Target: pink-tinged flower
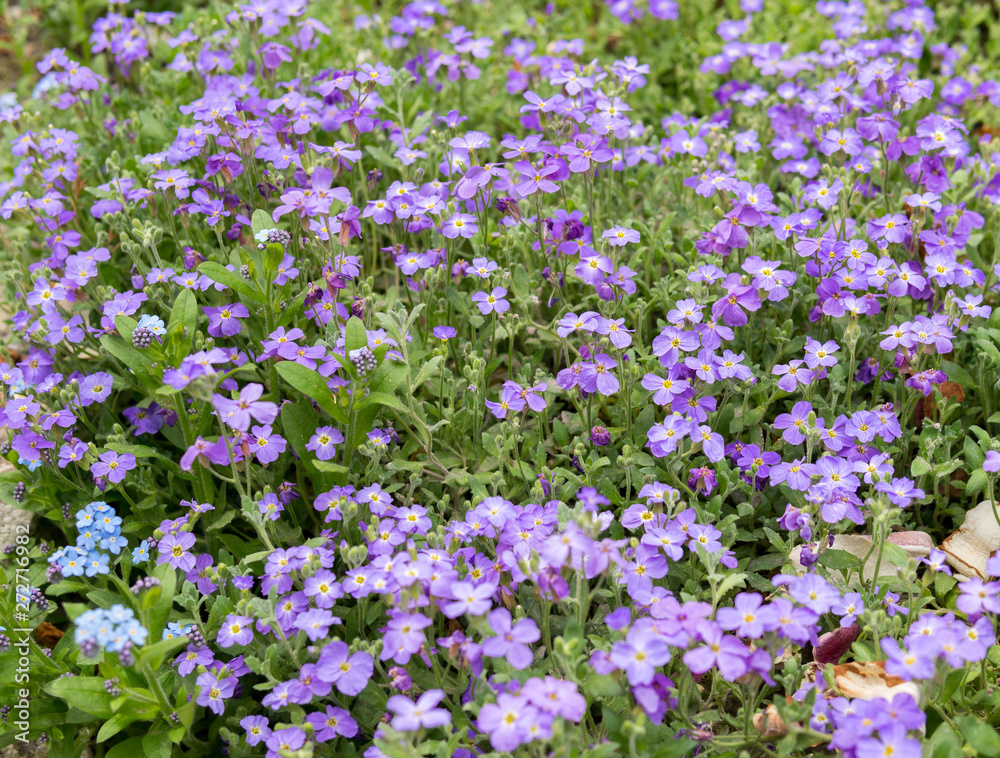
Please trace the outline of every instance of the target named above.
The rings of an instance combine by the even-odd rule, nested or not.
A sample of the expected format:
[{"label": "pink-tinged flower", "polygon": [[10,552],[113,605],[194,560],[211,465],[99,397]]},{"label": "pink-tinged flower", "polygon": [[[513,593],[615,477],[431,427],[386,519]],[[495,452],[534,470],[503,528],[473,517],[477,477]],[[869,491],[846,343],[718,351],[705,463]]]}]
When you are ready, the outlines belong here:
[{"label": "pink-tinged flower", "polygon": [[175,569],[180,569],[186,572],[191,570],[196,564],[195,557],[188,551],[194,546],[196,539],[192,533],[183,531],[173,534],[167,534],[158,544],[159,557],[156,564],[168,563]]},{"label": "pink-tinged flower", "polygon": [[127,453],[121,455],[113,451],[109,451],[100,455],[98,461],[91,465],[90,471],[95,478],[104,477],[113,483],[119,483],[124,480],[128,471],[136,468],[136,460],[133,454]]},{"label": "pink-tinged flower", "polygon": [[285,451],[287,444],[285,439],[274,433],[270,425],[254,426],[251,431],[249,447],[259,463],[266,464],[273,462]]},{"label": "pink-tinged flower", "polygon": [[437,688],[423,693],[415,703],[403,695],[395,695],[387,701],[386,708],[395,714],[391,724],[392,728],[401,731],[417,731],[421,729],[430,729],[451,724],[451,714],[446,710],[435,707],[445,698],[445,693]]},{"label": "pink-tinged flower", "polygon": [[278,409],[276,403],[258,400],[263,393],[263,385],[255,383],[247,385],[241,390],[237,399],[230,399],[218,394],[214,395],[211,403],[218,413],[222,421],[232,428],[241,431],[247,431],[251,421],[251,417],[262,424],[272,424],[277,415]]},{"label": "pink-tinged flower", "polygon": [[490,313],[503,313],[510,309],[510,303],[504,298],[507,294],[507,289],[502,287],[496,287],[489,293],[479,291],[473,294],[472,299],[484,316]]},{"label": "pink-tinged flower", "polygon": [[218,307],[203,307],[203,311],[209,318],[209,326],[208,331],[210,335],[217,338],[233,336],[241,332],[242,325],[239,319],[249,317],[248,307],[241,303],[235,303]]},{"label": "pink-tinged flower", "polygon": [[228,648],[234,645],[246,646],[253,640],[253,621],[252,617],[229,614],[226,618],[217,634],[216,642],[221,648]]},{"label": "pink-tinged flower", "polygon": [[638,244],[640,241],[640,233],[636,230],[616,225],[602,233],[602,239],[608,240],[610,245],[614,246],[621,247],[629,243],[634,243]]}]

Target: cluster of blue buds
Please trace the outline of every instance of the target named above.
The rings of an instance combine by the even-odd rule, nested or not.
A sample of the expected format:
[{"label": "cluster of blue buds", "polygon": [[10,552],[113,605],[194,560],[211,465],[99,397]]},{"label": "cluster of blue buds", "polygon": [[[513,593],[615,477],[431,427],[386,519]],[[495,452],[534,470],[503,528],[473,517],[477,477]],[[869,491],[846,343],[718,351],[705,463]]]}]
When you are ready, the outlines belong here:
[{"label": "cluster of blue buds", "polygon": [[133,611],[117,603],[109,609],[94,609],[81,614],[76,620],[75,640],[86,657],[95,657],[101,651],[117,653],[124,658],[129,656],[132,648],[145,644],[149,631],[136,619]]},{"label": "cluster of blue buds", "polygon": [[92,576],[109,573],[110,554],[117,555],[128,545],[127,539],[121,535],[122,520],[113,508],[103,501],[95,501],[76,513],[76,526],[78,530],[76,545],[64,547],[54,552],[49,558],[49,563],[58,567],[62,576]]}]

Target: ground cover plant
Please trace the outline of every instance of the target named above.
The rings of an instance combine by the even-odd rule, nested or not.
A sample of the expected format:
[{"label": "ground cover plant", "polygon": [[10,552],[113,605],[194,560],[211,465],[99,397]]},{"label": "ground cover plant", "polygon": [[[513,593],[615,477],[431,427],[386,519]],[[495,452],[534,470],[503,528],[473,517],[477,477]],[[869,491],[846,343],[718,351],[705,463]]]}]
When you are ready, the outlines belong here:
[{"label": "ground cover plant", "polygon": [[413,2],[363,8],[325,0],[269,0],[168,11],[103,8],[88,37],[45,52],[17,90],[0,98],[4,288],[11,329],[0,368],[0,418],[7,434],[1,499],[37,515],[0,557],[1,745],[44,738],[52,756],[251,756],[694,755],[999,756],[1000,513],[997,509],[1000,233],[1000,85],[991,6],[934,3],[622,0],[584,5]]}]

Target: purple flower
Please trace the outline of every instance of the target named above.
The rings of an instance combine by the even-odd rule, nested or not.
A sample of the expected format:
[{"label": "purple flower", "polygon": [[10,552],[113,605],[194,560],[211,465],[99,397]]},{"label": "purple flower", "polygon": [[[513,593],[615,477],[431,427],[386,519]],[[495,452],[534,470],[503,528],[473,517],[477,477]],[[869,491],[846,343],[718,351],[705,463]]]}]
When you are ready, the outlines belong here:
[{"label": "purple flower", "polygon": [[992,450],[987,451],[983,465],[983,470],[987,472],[994,473],[1000,471],[1000,452]]},{"label": "purple flower", "polygon": [[717,320],[721,319],[726,325],[733,327],[743,326],[749,322],[745,311],[755,311],[760,308],[761,302],[759,294],[755,288],[751,286],[739,285],[737,276],[736,283],[727,286],[727,294],[714,303],[712,309],[713,319]]},{"label": "purple flower", "polygon": [[209,575],[209,571],[213,566],[214,562],[212,556],[206,553],[197,556],[194,567],[190,571],[186,572],[186,579],[195,584],[202,595],[210,595],[217,589],[217,585],[210,580]]},{"label": "purple flower", "polygon": [[473,294],[472,299],[484,316],[490,313],[503,313],[510,309],[510,303],[504,298],[507,294],[507,289],[502,287],[496,287],[489,293],[479,291]]},{"label": "purple flower", "polygon": [[524,698],[504,692],[498,695],[496,703],[486,703],[480,710],[477,722],[478,729],[490,735],[490,745],[498,752],[510,754],[520,746],[534,739],[536,730],[541,724],[542,714]]},{"label": "purple flower", "polygon": [[225,707],[225,699],[232,697],[235,693],[236,686],[234,677],[227,677],[220,681],[213,672],[205,672],[196,678],[196,685],[200,688],[196,702],[200,705],[207,707],[214,713],[219,716],[223,714]]},{"label": "purple flower", "polygon": [[310,641],[315,642],[326,637],[331,626],[340,623],[339,619],[335,618],[329,610],[314,608],[299,614],[295,619],[295,628],[305,632]]},{"label": "purple flower", "polygon": [[877,219],[869,221],[867,229],[869,237],[873,240],[884,238],[891,243],[902,243],[909,232],[910,226],[909,218],[902,214],[888,214]]},{"label": "purple flower", "polygon": [[156,564],[168,563],[174,568],[187,572],[194,568],[196,564],[195,557],[188,551],[195,545],[196,539],[193,533],[182,531],[175,534],[169,534],[159,541],[158,546],[159,556]]},{"label": "purple flower", "polygon": [[483,653],[489,657],[504,657],[512,667],[518,670],[526,668],[531,664],[534,656],[529,645],[539,640],[541,636],[534,619],[524,618],[512,623],[511,613],[502,607],[491,612],[488,616],[489,627],[497,634],[483,641]]},{"label": "purple flower", "polygon": [[956,601],[956,608],[970,616],[977,616],[986,612],[993,613],[1000,613],[1000,581],[993,581],[985,582],[978,578],[974,577],[959,585],[960,595]]},{"label": "purple flower", "polygon": [[267,717],[259,716],[247,716],[240,721],[240,726],[244,728],[248,745],[255,746],[269,737],[272,734]]},{"label": "purple flower", "polygon": [[230,399],[217,394],[213,395],[212,404],[219,414],[222,421],[232,428],[241,431],[247,431],[250,425],[251,417],[262,424],[271,424],[277,416],[278,410],[277,405],[272,402],[259,400],[265,388],[260,384],[253,383],[247,385],[241,390],[237,399]]},{"label": "purple flower", "polygon": [[129,453],[119,454],[113,451],[109,451],[99,455],[99,460],[91,465],[90,471],[95,478],[104,477],[113,483],[119,483],[124,480],[128,471],[136,468],[136,461],[135,456]]},{"label": "purple flower", "polygon": [[267,755],[278,756],[282,750],[288,753],[292,753],[302,748],[306,741],[306,732],[299,727],[290,726],[273,732],[266,740],[265,744],[269,749]]},{"label": "purple flower", "polygon": [[229,614],[221,626],[216,639],[218,645],[223,648],[228,648],[234,645],[247,646],[253,639],[253,621],[252,617]]},{"label": "purple flower", "polygon": [[746,674],[748,667],[747,661],[750,651],[736,638],[724,635],[722,628],[717,624],[709,621],[700,621],[697,626],[698,633],[705,645],[688,650],[683,657],[684,664],[695,674],[702,674],[716,666],[724,678],[731,682]]},{"label": "purple flower", "polygon": [[355,72],[355,77],[358,82],[363,84],[370,82],[380,86],[386,86],[392,83],[393,79],[390,67],[378,61],[374,66],[369,63],[362,64],[359,71]]},{"label": "purple flower", "polygon": [[925,497],[926,493],[921,489],[916,487],[914,482],[910,478],[903,477],[901,478],[892,478],[890,482],[882,481],[876,484],[876,490],[886,494],[891,502],[901,508],[907,507],[915,500],[919,500]]},{"label": "purple flower", "polygon": [[249,317],[249,309],[242,302],[218,307],[203,307],[203,311],[209,318],[208,334],[217,338],[233,336],[241,332],[242,325],[239,319]]},{"label": "purple flower", "polygon": [[322,742],[333,740],[339,735],[349,739],[357,735],[359,728],[358,724],[348,711],[343,708],[327,705],[325,712],[315,712],[308,715],[305,720],[313,726],[316,741]]},{"label": "purple flower", "polygon": [[104,372],[98,372],[84,378],[80,383],[79,403],[83,408],[95,403],[103,403],[111,393],[113,381],[111,376]]},{"label": "purple flower", "polygon": [[764,619],[759,612],[763,601],[762,596],[756,593],[741,593],[734,599],[734,608],[720,608],[716,615],[716,619],[722,629],[726,631],[735,631],[738,636],[753,639],[761,637],[765,633]]},{"label": "purple flower", "polygon": [[306,449],[315,452],[318,460],[330,460],[334,458],[336,454],[336,445],[344,442],[344,438],[341,432],[332,426],[324,426],[316,429],[314,434],[306,445]]},{"label": "purple flower", "polygon": [[492,606],[492,597],[497,588],[494,584],[487,582],[476,585],[468,581],[461,581],[453,583],[450,592],[453,601],[442,604],[442,612],[449,618],[455,618],[461,615],[466,614],[473,616],[479,616],[488,612]]},{"label": "purple flower", "polygon": [[634,243],[638,244],[640,241],[640,233],[636,230],[616,225],[602,233],[602,239],[608,240],[611,246],[621,247],[629,243]]},{"label": "purple flower", "polygon": [[877,737],[873,735],[859,739],[855,751],[857,758],[883,758],[890,755],[905,758],[919,758],[922,753],[921,741],[908,736],[908,727],[903,724],[890,722],[879,727]]},{"label": "purple flower", "polygon": [[454,239],[459,237],[466,238],[471,238],[478,232],[478,228],[475,217],[466,213],[455,213],[445,221],[441,228],[441,232],[443,236],[449,239]]},{"label": "purple flower", "polygon": [[896,640],[891,638],[886,638],[881,641],[881,646],[887,658],[885,666],[886,673],[897,676],[905,681],[909,681],[932,678],[935,673],[935,655],[931,648],[934,643],[930,641],[922,643],[919,638],[913,642],[908,649],[902,648]]},{"label": "purple flower", "polygon": [[435,707],[444,699],[445,693],[441,690],[434,689],[424,692],[415,703],[403,695],[395,695],[387,701],[386,708],[395,714],[391,724],[394,729],[401,731],[416,731],[420,729],[430,729],[451,724],[451,715],[447,710]]},{"label": "purple flower", "polygon": [[587,392],[598,392],[602,395],[609,396],[615,394],[620,386],[619,380],[611,371],[617,367],[617,361],[606,354],[602,353],[594,357],[592,362],[585,363],[580,374],[580,385]]},{"label": "purple flower", "polygon": [[285,439],[274,433],[270,425],[264,426],[254,426],[251,430],[250,447],[259,463],[266,464],[275,461],[285,451],[287,444]]},{"label": "purple flower", "polygon": [[357,695],[364,689],[371,677],[374,670],[373,660],[368,653],[358,652],[351,655],[347,644],[341,641],[334,641],[324,647],[317,662],[317,674],[325,680],[336,686],[341,693],[351,696]]},{"label": "purple flower", "polygon": [[612,663],[625,671],[630,683],[634,686],[651,684],[657,668],[666,664],[671,658],[671,652],[666,642],[649,627],[643,626],[630,629],[624,641],[615,642],[612,646],[610,657]]},{"label": "purple flower", "polygon": [[275,521],[280,517],[280,513],[284,511],[284,504],[280,501],[275,493],[266,493],[258,504],[261,514],[270,520]]}]

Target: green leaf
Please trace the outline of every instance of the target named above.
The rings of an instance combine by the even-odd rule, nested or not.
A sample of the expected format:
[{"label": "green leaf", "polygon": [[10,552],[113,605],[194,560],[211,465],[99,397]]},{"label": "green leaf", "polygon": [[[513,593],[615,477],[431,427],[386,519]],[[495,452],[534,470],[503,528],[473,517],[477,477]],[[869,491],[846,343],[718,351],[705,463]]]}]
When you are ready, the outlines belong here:
[{"label": "green leaf", "polygon": [[893,543],[887,541],[883,546],[883,554],[884,558],[897,567],[905,567],[910,560],[909,556],[903,548]]},{"label": "green leaf", "polygon": [[918,456],[912,461],[911,468],[911,475],[916,478],[921,476],[929,472],[931,468],[930,464],[922,457]]},{"label": "green leaf", "polygon": [[345,340],[345,353],[349,356],[352,351],[365,347],[368,345],[367,333],[362,320],[354,316],[347,321]]},{"label": "green leaf", "polygon": [[746,573],[731,573],[726,575],[724,579],[718,588],[718,597],[721,598],[726,595],[729,591],[738,587],[742,588],[745,584],[747,577]]},{"label": "green leaf", "polygon": [[274,229],[274,223],[271,216],[264,211],[259,209],[254,211],[251,221],[254,235],[265,229]]},{"label": "green leaf", "polygon": [[175,651],[185,647],[189,641],[186,636],[180,636],[164,640],[142,647],[137,657],[137,664],[140,665],[147,663],[153,671],[158,671],[166,657]]},{"label": "green leaf", "polygon": [[975,470],[970,474],[964,490],[967,496],[973,497],[984,490],[988,483],[988,476],[986,472],[980,468]]},{"label": "green leaf", "polygon": [[977,755],[989,758],[997,758],[1000,754],[1000,735],[991,727],[980,718],[971,715],[958,717],[956,721],[963,736],[968,743],[975,751]]},{"label": "green leaf", "polygon": [[341,424],[347,424],[348,420],[345,412],[340,407],[326,384],[326,380],[315,371],[292,361],[281,361],[275,365],[279,375],[293,387],[315,401]]},{"label": "green leaf", "polygon": [[359,410],[375,405],[382,405],[390,407],[400,411],[405,411],[406,409],[402,402],[394,395],[383,392],[372,391],[355,403],[355,408]]},{"label": "green leaf", "polygon": [[193,340],[197,322],[198,310],[196,297],[190,289],[181,289],[174,301],[167,327],[167,333],[178,330],[183,334],[187,329],[187,340]]},{"label": "green leaf", "polygon": [[941,368],[946,374],[949,380],[957,383],[966,388],[976,387],[977,383],[968,372],[957,364],[944,360],[941,364]]},{"label": "green leaf", "polygon": [[[107,352],[119,360],[135,373],[141,382],[148,377],[152,362],[146,355],[136,349],[120,335],[108,334],[100,338],[102,348]],[[128,334],[131,335],[131,329]]]},{"label": "green leaf", "polygon": [[44,689],[49,693],[64,700],[69,704],[98,718],[109,719],[114,715],[111,706],[112,698],[105,689],[103,677],[87,677],[76,676],[55,679],[47,684]]},{"label": "green leaf", "polygon": [[313,463],[317,470],[324,473],[341,474],[348,473],[348,467],[328,461],[316,460]]},{"label": "green leaf", "polygon": [[977,339],[975,343],[980,349],[990,360],[996,368],[1000,369],[1000,352],[993,343],[986,339]]},{"label": "green leaf", "polygon": [[143,755],[143,737],[134,737],[117,744],[113,747],[105,754],[105,758],[132,758]]},{"label": "green leaf", "polygon": [[[133,714],[116,713],[102,725],[96,737],[98,743],[106,741],[120,732],[132,723],[140,719]],[[108,756],[113,755],[109,751]]]},{"label": "green leaf", "polygon": [[583,690],[586,695],[591,698],[606,697],[614,697],[623,694],[621,686],[615,678],[609,675],[600,675],[594,674],[586,678],[583,684]]},{"label": "green leaf", "polygon": [[173,607],[176,584],[176,571],[167,562],[156,567],[152,575],[161,582],[161,593],[149,611],[149,639],[160,640]]},{"label": "green leaf", "polygon": [[259,291],[237,274],[230,271],[220,264],[212,261],[208,261],[201,264],[198,268],[199,273],[206,275],[209,279],[225,286],[259,303],[265,303],[265,297]]},{"label": "green leaf", "polygon": [[856,568],[861,561],[856,556],[844,550],[830,549],[826,549],[819,554],[818,563],[828,568],[835,570],[846,570]]},{"label": "green leaf", "polygon": [[421,385],[434,374],[439,364],[443,360],[444,356],[439,355],[433,357],[429,360],[422,363],[417,374],[413,384],[415,388]]},{"label": "green leaf", "polygon": [[303,400],[296,404],[288,403],[283,406],[281,412],[281,422],[286,437],[308,473],[309,477],[317,480],[316,484],[323,489],[328,489],[322,481],[321,473],[325,470],[316,464],[324,462],[317,460],[315,454],[305,448],[319,424],[314,408]]},{"label": "green leaf", "polygon": [[171,744],[168,739],[164,739],[165,735],[162,733],[151,733],[144,737],[142,743],[142,748],[145,754],[146,758],[170,758],[172,750]]},{"label": "green leaf", "polygon": [[477,479],[474,475],[467,475],[467,483],[475,498],[481,501],[489,497],[489,493],[484,484]]},{"label": "green leaf", "polygon": [[985,454],[979,445],[973,440],[971,436],[966,436],[963,443],[963,449],[968,467],[973,469],[980,468],[985,460]]},{"label": "green leaf", "polygon": [[946,723],[941,723],[930,737],[925,746],[924,754],[929,758],[951,758],[962,754],[962,740],[952,727]]}]

